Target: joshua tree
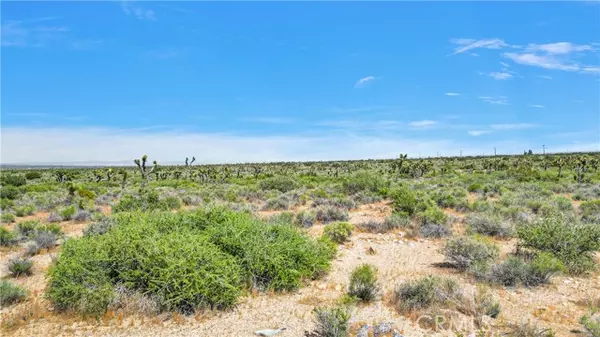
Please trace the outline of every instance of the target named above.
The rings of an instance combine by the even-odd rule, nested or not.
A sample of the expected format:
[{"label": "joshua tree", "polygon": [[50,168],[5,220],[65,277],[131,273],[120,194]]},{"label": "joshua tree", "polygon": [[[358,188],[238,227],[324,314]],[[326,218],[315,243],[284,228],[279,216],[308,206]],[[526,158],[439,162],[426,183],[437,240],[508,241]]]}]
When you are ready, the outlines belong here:
[{"label": "joshua tree", "polygon": [[195,160],[195,156],[194,158],[193,156],[191,162],[189,162],[189,158],[187,156],[185,159],[185,166],[188,167],[186,166],[191,166]]},{"label": "joshua tree", "polygon": [[153,165],[151,168],[147,168],[146,165],[147,159],[147,155],[143,155],[141,159],[135,159],[134,162],[136,164],[140,171],[142,178],[142,183],[141,188],[144,189],[147,183],[148,177],[149,179],[149,174],[153,172],[157,167],[157,161],[153,161]]},{"label": "joshua tree", "polygon": [[120,170],[119,173],[120,174],[122,175],[121,185],[121,189],[124,189],[125,187],[126,182],[128,175],[127,171],[123,169],[124,170]]},{"label": "joshua tree", "polygon": [[107,168],[106,175],[107,177],[107,181],[110,181],[112,177],[113,171],[110,167],[108,170]]},{"label": "joshua tree", "polygon": [[399,157],[392,162],[392,166],[394,170],[396,170],[398,176],[400,176],[400,175],[402,171],[402,167],[404,162],[407,158],[407,154],[399,154]]}]

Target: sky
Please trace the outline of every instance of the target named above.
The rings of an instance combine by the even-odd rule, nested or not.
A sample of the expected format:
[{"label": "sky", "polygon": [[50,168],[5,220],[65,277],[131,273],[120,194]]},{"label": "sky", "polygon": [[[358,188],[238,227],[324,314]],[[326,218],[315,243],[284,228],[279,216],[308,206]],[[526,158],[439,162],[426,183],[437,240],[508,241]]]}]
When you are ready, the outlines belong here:
[{"label": "sky", "polygon": [[194,155],[199,163],[211,163],[392,158],[403,152],[412,157],[491,154],[496,153],[549,152],[600,150],[600,1],[564,2],[200,2],[118,2],[21,2],[4,1],[1,5],[1,163],[105,163],[130,162],[144,154],[161,163],[177,163]]}]

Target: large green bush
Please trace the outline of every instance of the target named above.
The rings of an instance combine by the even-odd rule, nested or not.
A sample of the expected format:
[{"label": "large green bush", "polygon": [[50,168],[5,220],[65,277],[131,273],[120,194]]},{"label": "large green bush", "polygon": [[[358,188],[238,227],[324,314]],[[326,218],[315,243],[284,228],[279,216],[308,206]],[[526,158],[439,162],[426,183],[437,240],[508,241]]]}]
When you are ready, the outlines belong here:
[{"label": "large green bush", "polygon": [[472,237],[460,237],[449,240],[446,244],[443,250],[447,260],[458,269],[463,270],[467,270],[471,268],[481,268],[486,265],[488,265],[499,256],[499,248],[492,243],[480,238]]},{"label": "large green bush", "polygon": [[360,192],[378,192],[382,189],[388,185],[381,175],[366,171],[359,171],[346,178],[343,182],[343,186],[345,191],[349,194],[354,194]]},{"label": "large green bush", "polygon": [[5,198],[10,200],[14,200],[18,198],[21,193],[19,189],[19,188],[16,187],[11,185],[8,185],[0,187],[0,198]]},{"label": "large green bush", "polygon": [[157,299],[163,310],[176,310],[187,313],[200,308],[228,308],[235,304],[243,289],[253,287],[260,289],[289,290],[298,288],[303,280],[318,277],[326,271],[335,252],[335,246],[326,240],[314,240],[301,233],[291,224],[267,224],[247,213],[237,213],[217,207],[177,213],[165,212],[125,212],[114,215],[114,225],[109,226],[98,235],[89,235],[79,239],[68,240],[64,246],[56,264],[50,271],[48,295],[58,310],[72,310],[86,314],[101,314],[114,298],[114,285],[119,285]]},{"label": "large green bush", "polygon": [[407,186],[402,185],[395,188],[390,191],[389,195],[393,202],[394,212],[405,213],[411,216],[415,214],[417,210],[417,199],[413,191]]},{"label": "large green bush", "polygon": [[370,301],[375,299],[379,291],[379,287],[377,283],[377,268],[369,264],[363,264],[354,269],[350,277],[350,281],[348,290],[348,294],[353,297],[355,297],[363,301]]},{"label": "large green bush", "polygon": [[580,204],[579,210],[581,213],[581,218],[582,222],[589,223],[594,223],[600,225],[600,199],[596,200],[585,201]]},{"label": "large green bush", "polygon": [[264,179],[259,182],[259,187],[264,190],[277,190],[284,193],[296,189],[298,185],[297,181],[290,177],[286,176],[277,176]]},{"label": "large green bush", "polygon": [[600,250],[600,226],[593,224],[568,223],[564,218],[558,217],[544,218],[532,224],[520,226],[517,231],[517,235],[520,240],[519,244],[523,247],[550,253],[563,262],[568,270],[572,273],[581,273],[594,268],[595,264],[593,253]]}]

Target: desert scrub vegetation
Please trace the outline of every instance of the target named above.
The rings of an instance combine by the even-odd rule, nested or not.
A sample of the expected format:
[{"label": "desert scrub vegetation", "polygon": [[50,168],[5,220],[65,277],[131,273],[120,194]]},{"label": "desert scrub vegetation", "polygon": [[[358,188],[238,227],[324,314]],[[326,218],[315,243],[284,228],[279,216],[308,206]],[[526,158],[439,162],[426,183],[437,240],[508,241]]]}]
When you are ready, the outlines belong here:
[{"label": "desert scrub vegetation", "polygon": [[8,269],[13,277],[23,276],[27,276],[31,274],[31,269],[33,265],[33,261],[29,259],[15,258],[17,259],[10,259],[8,265]]},{"label": "desert scrub vegetation", "polygon": [[345,337],[349,335],[350,328],[349,323],[351,316],[348,308],[341,306],[337,306],[333,307],[317,307],[313,310],[315,317],[315,329],[311,332],[305,334],[310,337]]},{"label": "desert scrub vegetation", "polygon": [[355,268],[351,273],[348,291],[349,296],[357,298],[362,301],[368,302],[374,300],[377,296],[380,289],[377,283],[378,282],[377,273],[377,268],[372,265],[364,264]]},{"label": "desert scrub vegetation", "polygon": [[461,237],[453,238],[447,241],[443,249],[443,252],[448,262],[456,268],[463,271],[466,271],[472,268],[484,268],[499,257],[499,248],[491,242],[481,237],[471,236],[473,237]]},{"label": "desert scrub vegetation", "polygon": [[592,270],[596,268],[596,262],[593,254],[600,249],[600,226],[596,224],[571,223],[564,218],[558,216],[551,218],[543,218],[529,225],[520,226],[517,231],[520,247],[531,249],[535,251],[544,252],[548,253],[555,257],[563,263],[568,271],[573,274],[580,274]]},{"label": "desert scrub vegetation", "polygon": [[491,213],[469,213],[465,218],[465,222],[469,228],[469,230],[475,233],[492,236],[503,238],[507,238],[513,236],[515,230],[513,225],[499,216]]},{"label": "desert scrub vegetation", "polygon": [[6,307],[24,300],[27,296],[27,291],[23,287],[14,284],[6,280],[0,280],[0,307]]},{"label": "desert scrub vegetation", "polygon": [[565,270],[564,264],[550,254],[546,253],[540,253],[528,260],[522,257],[509,257],[506,261],[493,265],[487,274],[482,276],[490,282],[505,286],[515,286],[519,284],[528,287],[537,286],[543,284],[549,283],[551,278]]},{"label": "desert scrub vegetation", "polygon": [[245,212],[235,212],[221,208],[215,207],[193,211],[176,213],[164,212],[125,212],[115,215],[114,223],[102,235],[92,234],[79,239],[68,240],[64,245],[55,265],[50,270],[48,296],[59,311],[70,310],[90,315],[102,314],[115,298],[115,288],[118,283],[129,291],[140,292],[157,300],[161,309],[189,313],[202,308],[223,309],[233,306],[244,289],[273,290],[277,291],[298,289],[304,280],[313,279],[323,275],[335,253],[335,248],[329,240],[314,240],[300,233],[293,225],[267,224]]},{"label": "desert scrub vegetation", "polygon": [[351,234],[354,229],[353,225],[347,222],[335,222],[329,224],[325,226],[324,231],[325,235],[333,241],[337,243],[344,243],[349,238]]},{"label": "desert scrub vegetation", "polygon": [[405,313],[417,310],[423,310],[435,305],[446,305],[456,303],[462,300],[462,293],[458,284],[455,280],[448,278],[442,278],[429,275],[418,279],[405,282],[397,286],[393,294],[392,301],[397,310],[401,313]]}]

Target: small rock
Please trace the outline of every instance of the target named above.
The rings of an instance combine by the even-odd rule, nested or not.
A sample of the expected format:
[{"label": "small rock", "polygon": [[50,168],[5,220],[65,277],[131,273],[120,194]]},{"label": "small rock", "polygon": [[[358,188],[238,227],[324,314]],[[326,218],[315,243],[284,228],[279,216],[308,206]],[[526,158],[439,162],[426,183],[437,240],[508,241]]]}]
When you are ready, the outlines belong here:
[{"label": "small rock", "polygon": [[356,337],[368,337],[369,333],[368,335],[369,329],[369,325],[362,325],[358,331],[357,330]]},{"label": "small rock", "polygon": [[384,322],[386,323],[381,323],[373,327],[373,335],[374,337],[378,337],[392,331],[392,323],[388,322]]},{"label": "small rock", "polygon": [[414,247],[415,245],[415,244],[411,242],[407,245],[410,247]]}]

